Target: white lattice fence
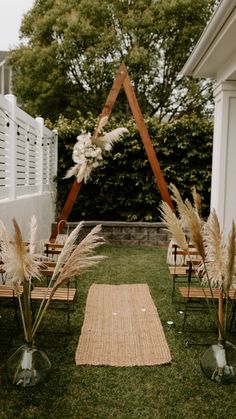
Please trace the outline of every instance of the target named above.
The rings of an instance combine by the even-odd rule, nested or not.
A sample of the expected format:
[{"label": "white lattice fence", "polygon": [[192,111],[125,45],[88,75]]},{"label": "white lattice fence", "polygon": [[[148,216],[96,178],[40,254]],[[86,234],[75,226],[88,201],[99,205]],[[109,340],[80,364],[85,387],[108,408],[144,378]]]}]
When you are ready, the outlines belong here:
[{"label": "white lattice fence", "polygon": [[13,200],[21,196],[35,194],[39,194],[53,189],[53,181],[57,171],[57,134],[44,126],[44,122],[42,118],[33,118],[16,106],[16,98],[12,95],[4,96],[0,94],[0,200],[8,198]]}]

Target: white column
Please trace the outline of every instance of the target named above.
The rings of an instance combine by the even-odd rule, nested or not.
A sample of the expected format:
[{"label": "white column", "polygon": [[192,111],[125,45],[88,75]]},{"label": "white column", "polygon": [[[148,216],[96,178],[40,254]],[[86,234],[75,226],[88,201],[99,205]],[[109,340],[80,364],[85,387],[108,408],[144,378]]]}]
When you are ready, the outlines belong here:
[{"label": "white column", "polygon": [[232,220],[236,221],[236,82],[222,82],[217,85],[214,90],[215,106],[214,129],[213,149],[212,172],[211,197],[211,209],[215,209],[219,218],[220,224],[224,234],[227,234],[232,224]]}]

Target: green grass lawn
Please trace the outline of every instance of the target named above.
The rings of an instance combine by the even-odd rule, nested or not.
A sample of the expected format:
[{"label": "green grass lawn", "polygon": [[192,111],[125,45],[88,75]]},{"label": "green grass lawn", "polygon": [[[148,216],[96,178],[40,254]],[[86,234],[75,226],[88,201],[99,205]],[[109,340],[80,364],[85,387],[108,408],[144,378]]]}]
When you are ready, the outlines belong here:
[{"label": "green grass lawn", "polygon": [[[171,283],[166,264],[166,250],[157,248],[103,246],[99,252],[108,256],[106,260],[78,280],[78,297],[75,310],[71,316],[72,332],[70,336],[55,333],[65,327],[65,314],[54,310],[48,310],[40,332],[36,338],[36,344],[47,353],[52,363],[51,375],[46,383],[37,387],[24,389],[15,387],[6,380],[4,365],[5,360],[23,342],[21,337],[15,335],[10,347],[5,346],[9,331],[1,330],[0,353],[1,358],[0,393],[0,418],[8,419],[19,418],[55,419],[60,418],[102,419],[113,418],[129,419],[166,418],[219,418],[236,419],[236,385],[220,385],[208,380],[201,371],[199,360],[206,348],[201,345],[188,345],[189,340],[196,339],[209,345],[215,341],[217,335],[211,334],[190,335],[181,333],[183,316],[180,312],[183,306],[171,303]],[[161,319],[172,357],[171,365],[139,367],[75,366],[74,356],[82,325],[88,289],[92,283],[122,284],[127,283],[147,283]],[[10,327],[9,311],[0,305],[1,326]],[[207,314],[196,316],[201,326],[206,322]],[[167,324],[171,319],[172,325]],[[231,341],[235,343],[234,336]]]}]

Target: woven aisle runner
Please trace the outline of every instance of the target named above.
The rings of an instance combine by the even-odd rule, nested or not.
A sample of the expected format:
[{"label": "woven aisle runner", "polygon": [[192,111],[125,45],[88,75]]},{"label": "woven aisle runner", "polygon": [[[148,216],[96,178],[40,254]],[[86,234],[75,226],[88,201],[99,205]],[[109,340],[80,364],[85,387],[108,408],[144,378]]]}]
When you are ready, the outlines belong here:
[{"label": "woven aisle runner", "polygon": [[171,357],[160,319],[148,288],[147,284],[116,285],[94,284],[90,287],[87,299],[84,323],[76,351],[75,358],[76,364],[123,366],[146,365],[157,365],[171,363]]}]

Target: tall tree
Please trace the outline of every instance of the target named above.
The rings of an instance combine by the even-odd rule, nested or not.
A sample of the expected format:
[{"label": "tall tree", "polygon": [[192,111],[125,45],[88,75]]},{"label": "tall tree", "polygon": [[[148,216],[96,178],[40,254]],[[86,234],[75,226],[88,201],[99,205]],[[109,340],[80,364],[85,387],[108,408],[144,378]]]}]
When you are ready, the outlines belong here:
[{"label": "tall tree", "polygon": [[[139,102],[144,112],[150,115],[157,114],[161,120],[167,115],[170,119],[180,112],[191,110],[201,113],[208,99],[208,95],[201,95],[202,84],[197,81],[179,77],[179,72],[200,35],[212,11],[214,1],[202,0],[127,0],[36,0],[34,6],[23,19],[21,27],[21,38],[27,41],[10,53],[10,61],[14,71],[13,87],[25,110],[34,115],[39,114],[52,120],[56,120],[60,113],[72,117],[78,109],[84,115],[88,112],[99,114],[107,96],[117,69],[121,60],[126,63],[138,97]],[[126,107],[121,95],[117,111],[125,111]]]}]

